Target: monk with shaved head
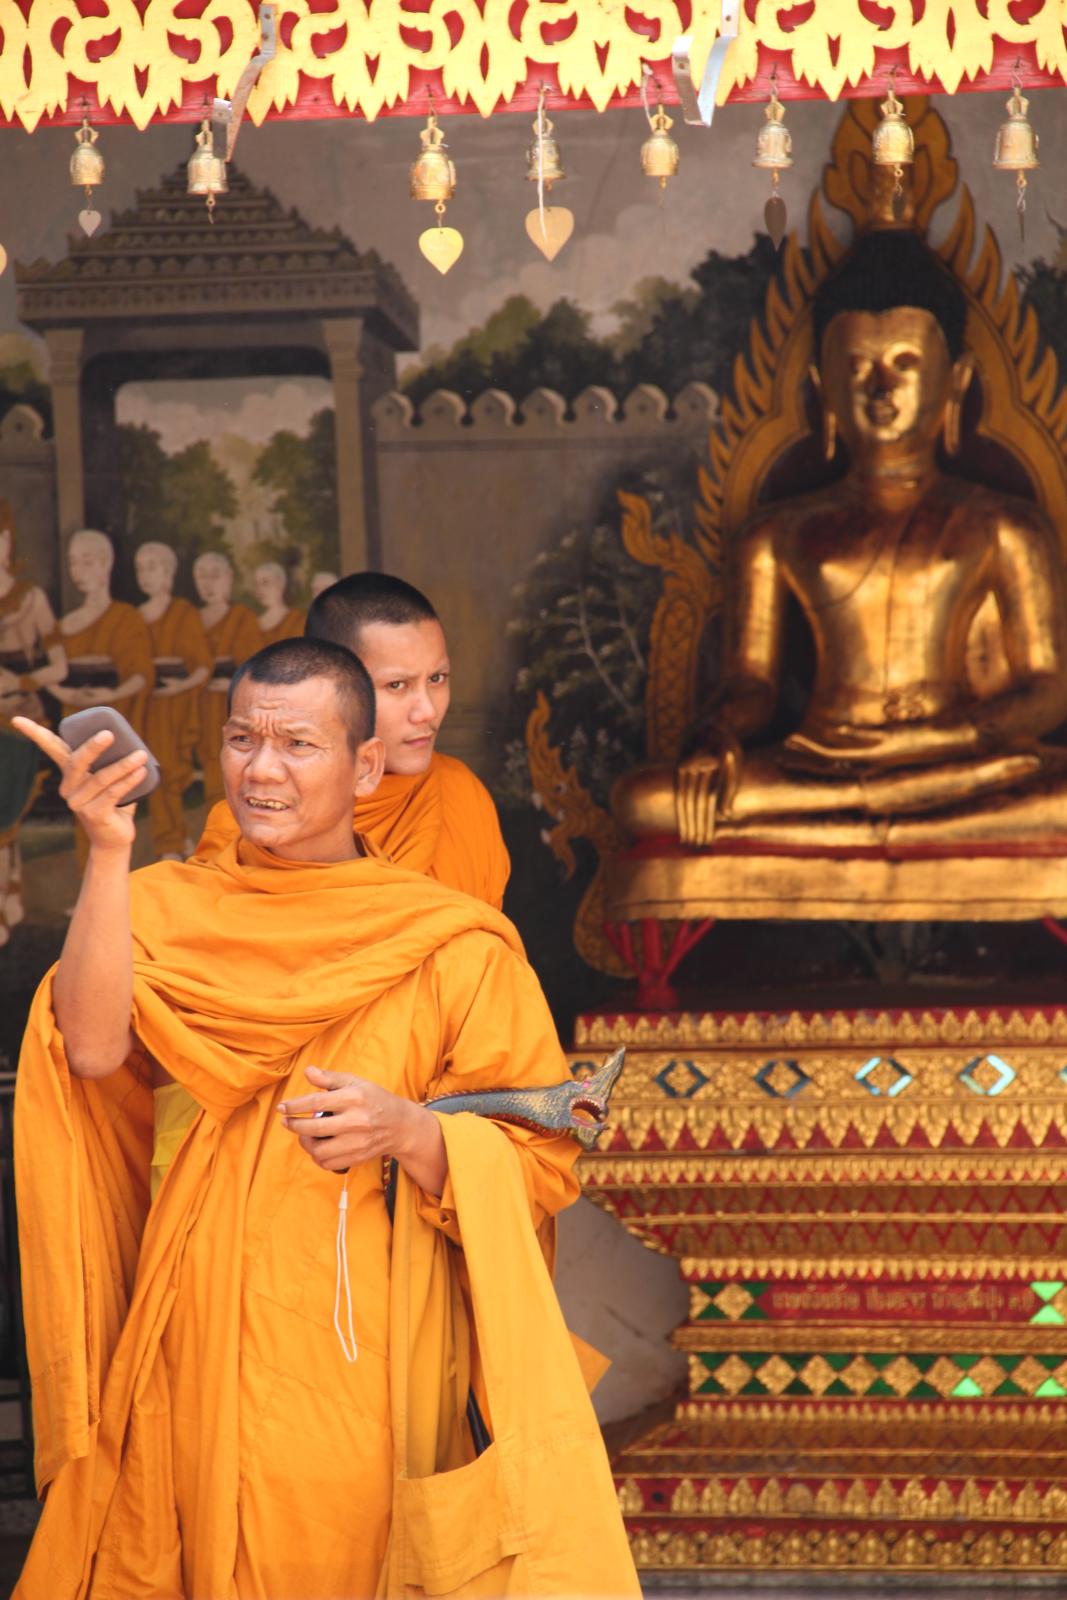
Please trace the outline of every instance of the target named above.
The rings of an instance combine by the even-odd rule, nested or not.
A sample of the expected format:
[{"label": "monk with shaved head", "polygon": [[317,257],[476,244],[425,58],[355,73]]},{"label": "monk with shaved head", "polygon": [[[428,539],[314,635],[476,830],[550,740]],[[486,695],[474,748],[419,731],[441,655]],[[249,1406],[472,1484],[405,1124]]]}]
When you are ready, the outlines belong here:
[{"label": "monk with shaved head", "polygon": [[[484,785],[464,763],[436,749],[451,697],[451,670],[444,631],[433,605],[420,591],[396,576],[370,571],[347,576],[321,592],[310,606],[304,635],[344,645],[360,657],[374,685],[377,710],[376,731],[385,749],[385,774],[376,791],[357,802],[356,826],[396,863],[500,907],[510,868],[494,803]],[[213,808],[196,854],[208,858],[234,836],[235,824],[223,805]]]},{"label": "monk with shaved head", "polygon": [[[234,673],[222,752],[223,781],[238,833],[211,861],[163,862],[129,873],[135,821],[124,801],[145,776],[143,751],[93,772],[109,732],[73,752],[51,731],[21,717],[15,724],[61,767],[61,792],[91,838],[90,862],[59,963],[38,989],[18,1069],[15,1164],[40,1520],[13,1600],[401,1600],[406,1597],[600,1596],[636,1600],[640,1593],[599,1428],[555,1297],[543,1247],[556,1213],[577,1197],[577,1141],[535,1111],[546,1095],[519,1096],[526,1115],[508,1118],[515,1092],[571,1083],[547,1005],[512,924],[486,904],[390,863],[353,829],[353,807],[375,791],[383,760],[369,675],[351,651],[328,640],[290,639],[261,650]],[[470,1114],[479,1091],[498,1091],[483,1114]]]}]

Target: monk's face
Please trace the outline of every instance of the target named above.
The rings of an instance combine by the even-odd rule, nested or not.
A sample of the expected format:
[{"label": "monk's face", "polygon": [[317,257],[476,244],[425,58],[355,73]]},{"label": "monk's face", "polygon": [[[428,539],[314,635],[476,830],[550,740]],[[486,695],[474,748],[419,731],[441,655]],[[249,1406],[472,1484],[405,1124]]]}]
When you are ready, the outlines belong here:
[{"label": "monk's face", "polygon": [[372,680],[376,697],[376,730],[385,747],[385,771],[405,775],[421,774],[429,766],[450,699],[450,666],[444,633],[439,622],[430,620],[397,626],[378,622],[364,625],[354,646]]},{"label": "monk's face", "polygon": [[76,537],[71,541],[68,554],[68,566],[72,583],[82,594],[88,594],[106,586],[109,581],[112,563],[111,555],[94,540],[83,540]]},{"label": "monk's face", "polygon": [[266,609],[282,603],[285,585],[284,575],[280,575],[271,565],[265,565],[256,569],[253,576],[253,589],[258,603]]},{"label": "monk's face", "polygon": [[203,557],[194,564],[193,575],[198,594],[203,604],[208,605],[228,602],[232,594],[233,580],[233,572],[228,562],[214,557]]},{"label": "monk's face", "polygon": [[223,730],[221,765],[226,797],[245,839],[283,859],[310,862],[350,860],[356,853],[353,830],[354,799],[373,792],[381,776],[384,752],[379,738],[366,739],[353,751],[334,681],[316,676],[295,685],[259,684],[245,677],[237,684],[231,714]]},{"label": "monk's face", "polygon": [[836,416],[839,429],[854,461],[875,454],[886,447],[925,448],[936,441],[953,388],[953,365],[944,335],[931,313],[909,306],[878,313],[842,312],[832,318],[823,336],[821,370],[825,402]]},{"label": "monk's face", "polygon": [[172,589],[174,577],[174,567],[161,552],[148,548],[137,551],[135,558],[136,577],[139,588],[149,597]]}]

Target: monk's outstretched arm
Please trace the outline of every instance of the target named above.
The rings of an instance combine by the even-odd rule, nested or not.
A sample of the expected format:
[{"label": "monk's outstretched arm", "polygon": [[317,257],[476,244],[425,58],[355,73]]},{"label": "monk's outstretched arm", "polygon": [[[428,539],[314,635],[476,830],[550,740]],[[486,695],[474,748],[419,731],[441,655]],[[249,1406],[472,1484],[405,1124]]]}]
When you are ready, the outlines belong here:
[{"label": "monk's outstretched arm", "polygon": [[129,871],[134,832],[132,808],[122,809],[121,802],[143,780],[147,755],[140,750],[95,774],[88,769],[114,739],[110,732],[101,732],[74,752],[55,734],[26,718],[13,718],[13,724],[56,762],[62,773],[60,791],[89,836],[89,860],[53,984],[53,1004],[57,1027],[63,1036],[68,1064],[73,1075],[88,1078],[106,1076],[120,1067],[131,1050],[132,952],[129,904]]}]

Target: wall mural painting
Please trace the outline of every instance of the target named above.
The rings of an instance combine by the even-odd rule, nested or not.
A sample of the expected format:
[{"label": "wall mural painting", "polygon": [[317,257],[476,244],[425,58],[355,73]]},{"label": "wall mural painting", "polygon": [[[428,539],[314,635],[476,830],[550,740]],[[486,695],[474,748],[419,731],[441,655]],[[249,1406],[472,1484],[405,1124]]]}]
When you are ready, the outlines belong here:
[{"label": "wall mural painting", "polygon": [[[465,174],[452,209],[468,243],[461,263],[443,281],[414,250],[418,220],[406,196],[412,130],[398,123],[267,126],[242,139],[241,166],[207,236],[225,249],[227,225],[296,237],[336,275],[357,259],[379,296],[346,347],[324,313],[320,349],[268,347],[289,292],[280,257],[267,288],[279,310],[241,309],[243,261],[230,257],[235,308],[187,362],[173,340],[159,360],[115,365],[109,387],[87,363],[85,383],[106,401],[107,428],[86,445],[87,534],[60,538],[66,469],[57,452],[56,401],[67,347],[48,321],[20,320],[14,269],[0,277],[0,750],[0,981],[23,998],[56,951],[77,886],[77,849],[49,776],[8,728],[11,714],[38,704],[55,720],[75,705],[113,702],[134,719],[162,760],[168,778],[139,823],[139,858],[184,854],[221,787],[216,749],[229,674],[260,642],[300,630],[309,599],[346,566],[341,480],[365,519],[364,560],[410,578],[440,606],[453,656],[454,703],[443,746],[471,761],[493,784],[516,863],[509,908],[519,921],[566,1032],[576,1010],[617,991],[623,964],[602,936],[595,864],[615,840],[608,800],[613,779],[642,758],[677,754],[646,750],[646,702],[654,629],[670,628],[670,593],[682,607],[699,599],[709,644],[692,661],[714,661],[722,567],[708,508],[709,437],[735,399],[736,365],[784,268],[754,212],[748,173],[760,110],[727,106],[710,137],[679,128],[685,174],[665,195],[639,173],[644,119],[622,111],[560,118],[576,234],[550,265],[524,236],[526,121],[507,117],[455,129],[453,148]],[[730,948],[734,981],[759,982],[768,963],[841,978],[935,972],[966,943],[974,971],[1032,957],[1023,934],[1008,951],[986,930],[840,923],[804,935],[765,928],[755,956]],[[1000,109],[984,96],[940,103],[978,213],[1003,223],[1004,263],[1063,367],[1067,359],[1067,243],[1057,218],[1033,196],[1025,244],[1015,240],[1012,198],[986,163]],[[88,264],[107,248],[109,214],[96,240],[70,247],[63,136],[46,130],[28,141],[21,176],[55,204],[17,206],[11,173],[0,171],[0,209],[12,219],[4,242],[12,261]],[[184,147],[181,129],[110,130],[107,201],[132,239],[139,194],[185,195],[170,174]],[[795,165],[787,180],[795,218],[818,183],[840,113],[817,101],[791,107]],[[805,653],[790,645],[782,696],[785,717],[804,693]],[[348,384],[362,422],[338,455],[338,385]],[[1054,145],[1040,171],[1043,196],[1061,192],[1067,160]],[[718,928],[703,947],[701,982],[714,981],[724,935]],[[545,895],[546,845],[559,863],[553,893]],[[173,228],[199,228],[201,215],[183,212]],[[531,776],[526,723],[541,758]],[[152,327],[151,300],[133,321]],[[14,1023],[0,1051],[16,1048]]]}]

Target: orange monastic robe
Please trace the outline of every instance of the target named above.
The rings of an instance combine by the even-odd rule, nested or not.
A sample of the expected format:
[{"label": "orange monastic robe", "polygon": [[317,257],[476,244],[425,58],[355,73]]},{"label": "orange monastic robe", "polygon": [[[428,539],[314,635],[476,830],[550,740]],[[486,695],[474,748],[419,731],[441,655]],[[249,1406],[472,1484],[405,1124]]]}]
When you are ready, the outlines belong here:
[{"label": "orange monastic robe", "polygon": [[[192,778],[192,754],[198,741],[200,690],[192,689],[167,698],[150,697],[145,712],[145,740],[160,764],[161,780],[148,802],[156,855],[184,853],[186,833],[181,799]],[[167,677],[166,662],[180,661],[186,675],[204,666],[210,670],[214,659],[197,609],[186,599],[173,598],[160,618],[148,623],[158,680]]]},{"label": "orange monastic robe", "polygon": [[[220,619],[205,630],[213,661],[213,676],[218,678],[220,664],[225,668],[225,676],[231,676],[233,667],[239,666],[261,647],[262,643],[254,614],[242,604],[231,604]],[[200,717],[199,756],[204,778],[204,799],[210,807],[222,798],[223,790],[219,757],[226,714],[227,691],[205,687],[200,692]]]},{"label": "orange monastic robe", "polygon": [[[275,1116],[281,1098],[306,1091],[308,1063],[351,1069],[415,1101],[458,1089],[559,1082],[567,1072],[541,992],[510,923],[485,906],[372,857],[327,866],[287,863],[235,842],[212,863],[158,863],[131,878],[135,960],[133,1024],[138,1041],[202,1106],[149,1206],[153,1095],[135,1059],[105,1080],[70,1077],[46,979],[33,1005],[17,1079],[16,1174],[38,1481],[48,1498],[14,1600],[330,1600],[409,1595],[638,1595],[603,1446],[535,1235],[540,1223],[576,1197],[572,1141],[464,1116],[442,1118],[450,1175],[438,1200],[400,1177],[394,1230],[389,1224],[378,1160],[355,1165],[346,1178],[319,1170]],[[348,1362],[334,1328],[339,1201],[344,1191],[357,1361]],[[463,1416],[469,1382],[483,1393],[493,1444],[476,1461]]]},{"label": "orange monastic robe", "polygon": [[71,676],[85,684],[91,684],[98,663],[113,673],[118,683],[139,674],[145,678],[145,690],[116,703],[116,707],[140,733],[144,733],[144,710],[155,679],[152,642],[147,625],[137,609],[125,602],[114,601],[96,622],[71,634],[60,628],[60,640],[66,651]]},{"label": "orange monastic robe", "polygon": [[294,608],[288,611],[278,624],[272,628],[264,630],[257,621],[258,642],[256,648],[261,648],[284,639],[303,636],[306,618],[305,613]]},{"label": "orange monastic robe", "polygon": [[[426,772],[415,776],[386,774],[373,795],[355,805],[355,828],[395,863],[500,908],[510,872],[510,861],[502,837],[495,805],[487,789],[464,762],[436,752]],[[211,810],[195,853],[197,859],[209,859],[237,836],[237,825],[227,804],[222,801]]]}]

